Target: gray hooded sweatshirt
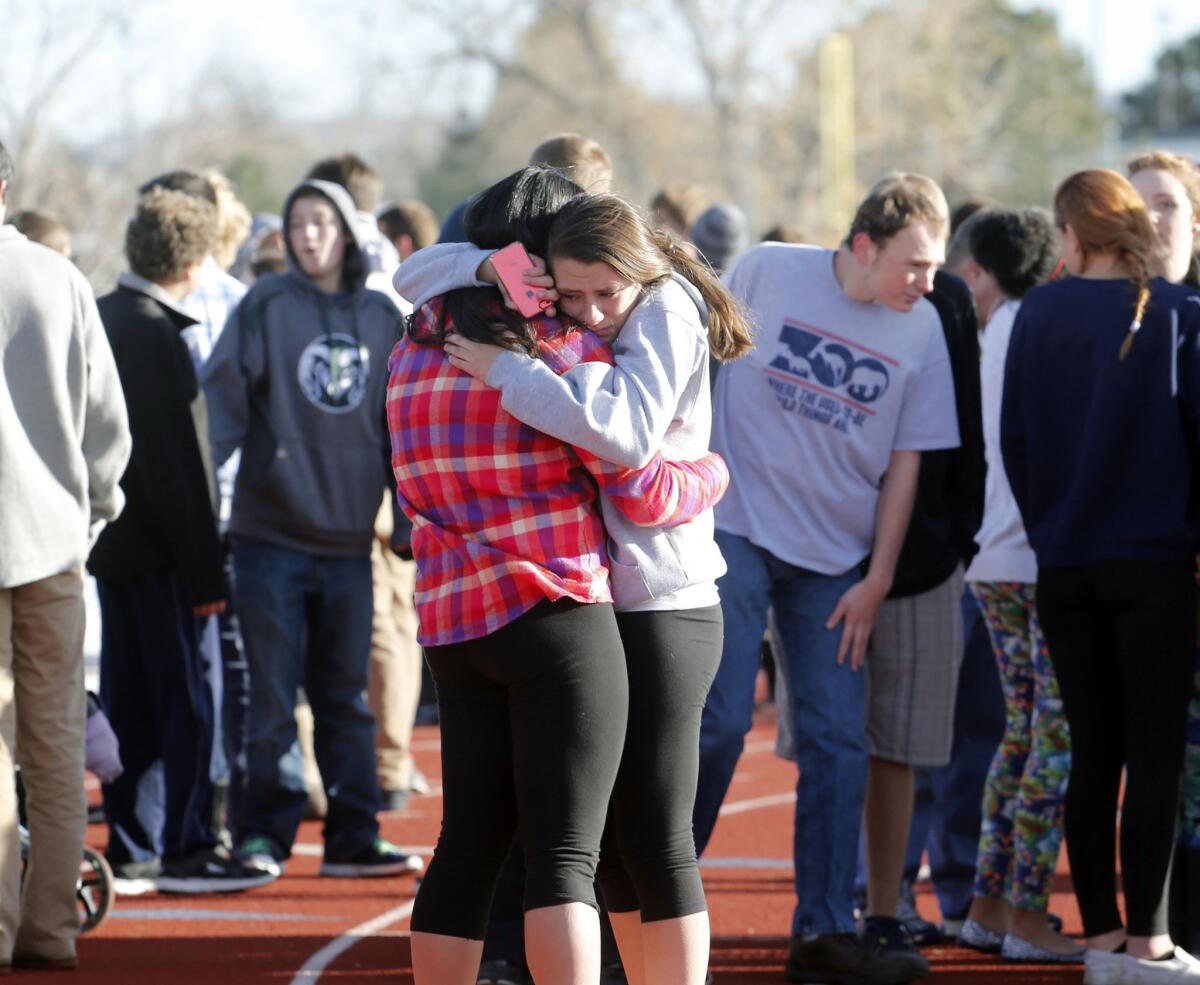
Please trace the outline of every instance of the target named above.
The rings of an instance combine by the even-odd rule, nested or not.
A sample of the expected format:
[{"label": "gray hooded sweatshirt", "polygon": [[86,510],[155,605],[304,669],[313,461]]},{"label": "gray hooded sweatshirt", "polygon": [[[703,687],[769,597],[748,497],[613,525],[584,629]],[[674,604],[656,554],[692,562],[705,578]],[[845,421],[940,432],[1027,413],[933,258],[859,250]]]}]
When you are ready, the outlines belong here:
[{"label": "gray hooded sweatshirt", "polygon": [[[333,183],[308,179],[294,189],[283,206],[284,231],[289,271],[258,280],[233,313],[201,375],[209,410],[214,463],[223,463],[236,447],[243,449],[229,525],[230,533],[310,554],[335,557],[368,556],[382,492],[391,486],[390,452],[385,413],[388,356],[401,331],[400,314],[387,296],[364,287],[368,269],[358,237],[354,206],[346,190]],[[314,193],[329,200],[339,212],[347,236],[342,293],[326,294],[301,270],[289,239],[288,219],[293,201]]]}]

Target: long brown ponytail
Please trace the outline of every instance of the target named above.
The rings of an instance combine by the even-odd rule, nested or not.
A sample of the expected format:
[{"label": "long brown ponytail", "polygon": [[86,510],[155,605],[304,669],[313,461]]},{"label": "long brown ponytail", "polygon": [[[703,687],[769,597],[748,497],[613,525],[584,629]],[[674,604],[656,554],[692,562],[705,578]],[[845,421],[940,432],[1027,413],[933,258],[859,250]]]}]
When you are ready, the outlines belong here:
[{"label": "long brown ponytail", "polygon": [[1126,178],[1114,171],[1103,169],[1090,169],[1073,174],[1059,186],[1054,199],[1055,221],[1061,227],[1070,226],[1074,232],[1085,262],[1091,254],[1102,253],[1115,255],[1124,268],[1136,291],[1133,318],[1119,351],[1120,360],[1126,357],[1140,328],[1150,297],[1149,280],[1159,274],[1161,265],[1161,246],[1151,218],[1140,196]]},{"label": "long brown ponytail", "polygon": [[547,251],[551,266],[555,259],[567,259],[582,263],[605,263],[630,282],[649,288],[661,284],[675,272],[692,283],[700,293],[708,309],[709,350],[720,360],[727,361],[743,356],[752,346],[752,337],[745,312],[707,264],[689,257],[678,240],[668,233],[652,229],[631,205],[615,195],[579,196],[560,210],[551,229]]}]

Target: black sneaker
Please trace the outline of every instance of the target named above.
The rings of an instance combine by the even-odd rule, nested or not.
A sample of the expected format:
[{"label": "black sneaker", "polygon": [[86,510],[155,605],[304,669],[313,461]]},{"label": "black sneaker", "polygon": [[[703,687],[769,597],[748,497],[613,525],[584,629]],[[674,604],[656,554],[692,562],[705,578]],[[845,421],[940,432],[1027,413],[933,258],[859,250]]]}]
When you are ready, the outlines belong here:
[{"label": "black sneaker", "polygon": [[911,976],[926,975],[930,973],[930,967],[927,959],[920,953],[904,923],[896,918],[876,915],[865,917],[862,938],[866,945],[881,954],[885,954],[907,964]]},{"label": "black sneaker", "polygon": [[403,852],[396,846],[378,837],[371,845],[352,856],[344,859],[331,859],[327,854],[320,867],[320,875],[331,877],[376,877],[421,872],[425,865],[420,856]]},{"label": "black sneaker", "polygon": [[532,985],[532,980],[527,971],[519,964],[505,960],[482,961],[477,979],[477,985]]},{"label": "black sneaker", "polygon": [[937,924],[922,917],[916,908],[911,886],[903,882],[897,906],[896,916],[906,928],[914,944],[918,946],[928,946],[942,943],[945,937],[942,928]]},{"label": "black sneaker", "polygon": [[903,985],[911,980],[913,975],[908,963],[886,952],[882,952],[866,944],[855,934],[824,934],[811,937],[792,935],[786,969],[787,981],[806,983],[823,983],[827,985]]},{"label": "black sneaker", "polygon": [[237,892],[255,888],[272,882],[276,876],[249,868],[220,846],[197,852],[180,860],[164,862],[162,873],[156,881],[159,892],[186,894]]},{"label": "black sneaker", "polygon": [[264,836],[253,836],[244,839],[238,846],[233,856],[249,870],[262,873],[276,878],[282,875],[284,866],[281,857],[284,853],[278,848],[272,839]]}]

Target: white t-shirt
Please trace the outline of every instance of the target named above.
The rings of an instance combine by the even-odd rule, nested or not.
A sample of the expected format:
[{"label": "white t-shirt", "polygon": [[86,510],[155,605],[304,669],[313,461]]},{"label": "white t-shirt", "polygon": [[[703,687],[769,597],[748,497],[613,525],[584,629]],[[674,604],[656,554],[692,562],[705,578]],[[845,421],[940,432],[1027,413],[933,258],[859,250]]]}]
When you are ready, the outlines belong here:
[{"label": "white t-shirt", "polygon": [[1037,581],[1037,561],[1026,536],[1022,520],[1005,471],[1000,446],[1000,418],[1006,358],[1015,318],[1020,306],[1020,301],[1010,300],[995,309],[986,326],[982,349],[981,372],[981,399],[987,470],[983,521],[976,538],[980,549],[967,571],[966,580],[977,582],[995,582],[1010,581],[1033,583]]},{"label": "white t-shirt", "polygon": [[788,563],[824,574],[842,574],[863,560],[872,548],[879,491],[892,451],[954,448],[960,442],[949,358],[936,309],[924,298],[909,313],[849,299],[833,274],[834,251],[804,246],[764,243],[744,255],[726,276],[729,289],[749,307],[755,325],[756,347],[748,357],[721,368],[716,387],[712,447],[726,458],[731,474],[730,490],[716,509],[716,527],[744,537]]}]

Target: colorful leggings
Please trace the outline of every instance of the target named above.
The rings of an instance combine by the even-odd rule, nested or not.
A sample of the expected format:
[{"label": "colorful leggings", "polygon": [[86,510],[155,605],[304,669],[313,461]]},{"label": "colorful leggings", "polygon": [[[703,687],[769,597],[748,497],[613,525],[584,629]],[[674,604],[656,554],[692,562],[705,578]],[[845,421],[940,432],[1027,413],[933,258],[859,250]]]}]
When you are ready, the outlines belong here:
[{"label": "colorful leggings", "polygon": [[982,608],[998,665],[1006,704],[1006,729],[990,768],[985,787],[974,895],[1007,899],[1014,907],[1034,911],[1046,910],[1061,841],[1065,798],[1070,767],[1070,742],[1059,689],[1034,605],[1035,584],[1014,582],[974,583],[970,586]]}]

